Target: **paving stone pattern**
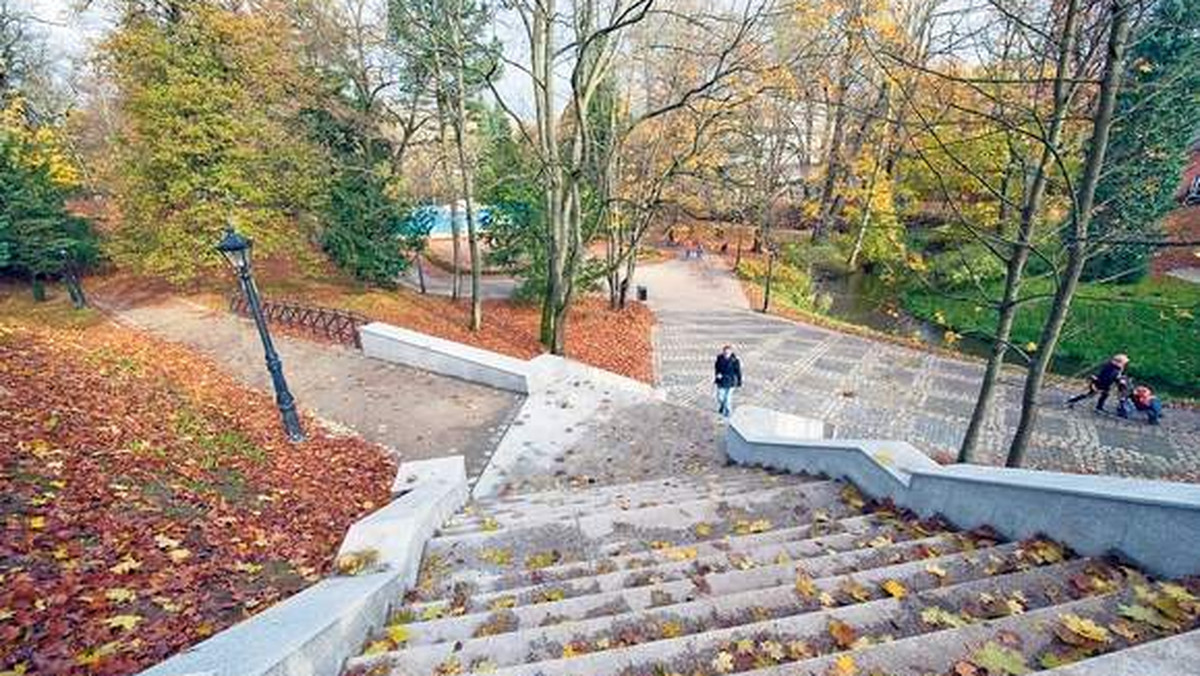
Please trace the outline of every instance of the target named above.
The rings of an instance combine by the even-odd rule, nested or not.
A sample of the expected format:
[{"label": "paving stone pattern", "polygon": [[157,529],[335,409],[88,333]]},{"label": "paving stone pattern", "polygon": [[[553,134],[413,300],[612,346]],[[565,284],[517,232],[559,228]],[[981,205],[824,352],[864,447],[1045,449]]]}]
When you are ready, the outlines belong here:
[{"label": "paving stone pattern", "polygon": [[[745,384],[735,395],[735,404],[754,404],[835,423],[838,438],[903,438],[937,458],[956,454],[972,410],[982,372],[982,364],[950,358],[756,313],[748,308],[739,288],[714,283],[713,278],[727,273],[711,262],[674,261],[646,268],[651,304],[658,318],[655,344],[658,373],[671,402],[715,409],[711,364],[722,343],[732,343],[742,360]],[[1087,402],[1070,411],[1061,404],[1070,393],[1056,386],[1043,391],[1043,406],[1028,457],[1028,466],[1065,471],[1197,480],[1200,475],[1200,412],[1169,408],[1160,427],[1096,414]],[[1001,463],[1018,418],[1022,379],[1019,374],[1005,374],[983,435],[981,462]]]}]

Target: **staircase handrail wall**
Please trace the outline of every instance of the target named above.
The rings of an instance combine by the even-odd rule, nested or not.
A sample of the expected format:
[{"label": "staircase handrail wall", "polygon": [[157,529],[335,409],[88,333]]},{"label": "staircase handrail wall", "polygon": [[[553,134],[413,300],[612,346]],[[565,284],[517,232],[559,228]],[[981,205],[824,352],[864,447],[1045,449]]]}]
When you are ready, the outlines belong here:
[{"label": "staircase handrail wall", "polygon": [[872,498],[890,500],[923,516],[940,515],[963,529],[989,525],[1007,538],[1024,539],[1041,533],[1064,543],[1083,555],[1096,556],[1114,553],[1132,560],[1149,572],[1166,577],[1181,577],[1200,573],[1200,486],[1173,482],[970,465],[940,466],[907,442],[869,439],[831,439],[823,423],[747,405],[736,411],[728,428],[726,452],[738,464],[847,479]]}]

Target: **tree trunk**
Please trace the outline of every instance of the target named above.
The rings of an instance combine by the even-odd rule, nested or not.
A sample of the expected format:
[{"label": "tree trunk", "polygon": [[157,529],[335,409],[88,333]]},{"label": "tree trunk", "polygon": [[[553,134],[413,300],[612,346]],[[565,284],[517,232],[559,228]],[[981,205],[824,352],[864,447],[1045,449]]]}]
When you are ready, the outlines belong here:
[{"label": "tree trunk", "polygon": [[624,310],[627,304],[628,290],[632,284],[636,270],[637,256],[637,248],[638,244],[636,240],[630,243],[630,248],[625,264],[625,275],[621,282],[619,310]]},{"label": "tree trunk", "polygon": [[862,215],[853,247],[846,264],[852,273],[857,268],[858,256],[860,255],[870,219],[871,203],[880,168],[877,160],[869,178],[864,200]]},{"label": "tree trunk", "polygon": [[32,273],[31,276],[31,288],[33,300],[38,303],[46,301],[46,295],[44,283],[42,277],[36,273]]},{"label": "tree trunk", "polygon": [[835,111],[832,132],[826,162],[826,171],[819,202],[818,220],[814,228],[812,237],[814,241],[821,241],[831,224],[832,216],[835,211],[835,191],[842,168],[842,147],[844,143],[846,115],[845,99],[849,90],[851,79],[851,45],[847,44],[840,66],[840,71],[836,89]]},{"label": "tree trunk", "polygon": [[456,70],[455,122],[454,129],[466,218],[469,252],[471,260],[471,307],[470,328],[473,332],[480,330],[482,325],[481,271],[482,264],[478,240],[473,199],[474,183],[473,169],[467,155],[465,134],[466,114],[464,66],[460,57]]},{"label": "tree trunk", "polygon": [[1009,347],[1023,273],[1029,257],[1035,222],[1040,211],[1046,188],[1050,166],[1056,155],[1071,96],[1071,89],[1067,81],[1078,22],[1078,0],[1068,0],[1057,58],[1054,86],[1054,102],[1046,141],[1023,205],[1015,241],[1007,262],[1004,291],[997,307],[997,327],[974,408],[959,451],[958,463],[972,463],[986,417],[995,397],[995,389]]},{"label": "tree trunk", "polygon": [[764,287],[763,302],[761,312],[765,314],[769,311],[773,274],[774,258],[772,250],[767,247],[767,272]]},{"label": "tree trunk", "polygon": [[1054,353],[1085,263],[1088,246],[1086,239],[1094,206],[1096,188],[1101,175],[1113,120],[1116,98],[1120,85],[1131,22],[1131,9],[1124,0],[1113,0],[1105,64],[1083,178],[1078,186],[1072,227],[1067,247],[1067,268],[1054,297],[1050,312],[1041,332],[1038,353],[1028,372],[1023,393],[1021,416],[1005,462],[1008,467],[1021,467],[1037,417],[1037,398],[1044,377]]},{"label": "tree trunk", "polygon": [[[865,194],[862,215],[855,241],[847,262],[851,271],[855,270],[869,224],[873,196],[885,155],[889,146],[888,140],[889,136],[886,126],[883,138],[879,140]],[[887,84],[885,83],[881,96],[885,113],[888,106]]]},{"label": "tree trunk", "polygon": [[415,257],[417,271],[420,291],[421,294],[426,294],[427,292],[423,264],[423,255],[419,250]]},{"label": "tree trunk", "polygon": [[441,148],[444,174],[448,193],[450,222],[452,238],[452,251],[451,262],[452,272],[451,299],[456,300],[460,299],[461,255],[460,245],[461,233],[458,217],[458,195],[454,187],[456,182],[453,178],[453,173],[448,166],[451,160],[451,149],[446,120],[445,104],[440,100],[438,105],[439,115],[439,139]]}]

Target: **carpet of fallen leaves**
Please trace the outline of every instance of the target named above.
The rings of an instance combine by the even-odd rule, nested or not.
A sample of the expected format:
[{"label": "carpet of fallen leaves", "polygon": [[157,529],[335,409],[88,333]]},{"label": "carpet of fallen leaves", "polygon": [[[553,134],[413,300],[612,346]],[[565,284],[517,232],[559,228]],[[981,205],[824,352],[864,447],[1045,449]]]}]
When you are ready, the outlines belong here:
[{"label": "carpet of fallen leaves", "polygon": [[0,672],[40,674],[127,674],[140,670],[307,586],[327,571],[348,524],[387,501],[394,467],[381,449],[356,438],[334,436],[307,419],[308,442],[294,447],[283,438],[272,398],[240,385],[204,357],[129,329],[97,321],[88,326],[50,325],[21,316],[0,317]]},{"label": "carpet of fallen leaves", "polygon": [[[301,288],[281,289],[275,294],[268,286],[266,296],[356,311],[373,319],[525,359],[531,358],[543,352],[538,340],[540,317],[538,306],[509,301],[484,301],[483,329],[475,334],[468,329],[470,305],[467,301],[454,302],[444,297],[424,295],[405,289],[390,291],[373,290],[359,291],[340,285],[309,284]],[[653,313],[641,303],[631,302],[624,311],[612,311],[604,298],[584,297],[577,300],[568,318],[566,342],[567,357],[644,382],[653,382],[653,351],[651,332],[654,321]]]}]

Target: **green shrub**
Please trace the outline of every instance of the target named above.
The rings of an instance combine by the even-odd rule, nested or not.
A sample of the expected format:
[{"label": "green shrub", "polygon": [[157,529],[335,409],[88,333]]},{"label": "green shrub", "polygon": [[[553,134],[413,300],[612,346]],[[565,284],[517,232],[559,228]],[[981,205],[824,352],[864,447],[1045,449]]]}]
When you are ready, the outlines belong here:
[{"label": "green shrub", "polygon": [[[808,273],[801,269],[782,260],[776,260],[772,270],[772,294],[774,298],[796,309],[807,311],[823,312],[828,309],[831,301],[827,295],[818,293]],[[736,269],[738,276],[761,286],[766,286],[767,264],[764,260],[743,259]]]},{"label": "green shrub", "polygon": [[976,283],[984,283],[1004,278],[1006,270],[1005,263],[982,244],[966,244],[952,250],[947,250],[932,257],[929,265],[931,278],[935,284],[951,288],[959,288]]},{"label": "green shrub", "polygon": [[[1180,280],[1160,279],[1129,285],[1083,283],[1078,290],[1056,351],[1055,366],[1058,372],[1072,374],[1094,368],[1118,352],[1126,352],[1132,359],[1130,374],[1161,392],[1195,398],[1200,397],[1200,384],[1194,376],[1200,372],[1200,294],[1200,287]],[[905,308],[916,316],[942,324],[961,334],[987,336],[994,334],[996,314],[984,301],[957,300],[926,290],[913,289],[902,295]],[[1047,296],[1053,293],[1053,281],[1043,278],[1029,278],[1022,285],[1022,297],[1037,296],[1042,298],[1021,305],[1013,325],[1012,342],[1035,348],[1049,308]],[[999,297],[1002,282],[996,280],[986,289],[992,299]]]},{"label": "green shrub", "polygon": [[783,245],[781,252],[781,258],[787,265],[810,272],[818,272],[835,275],[849,274],[850,270],[847,264],[848,254],[839,243],[831,240],[827,240],[819,243],[790,243]]}]

